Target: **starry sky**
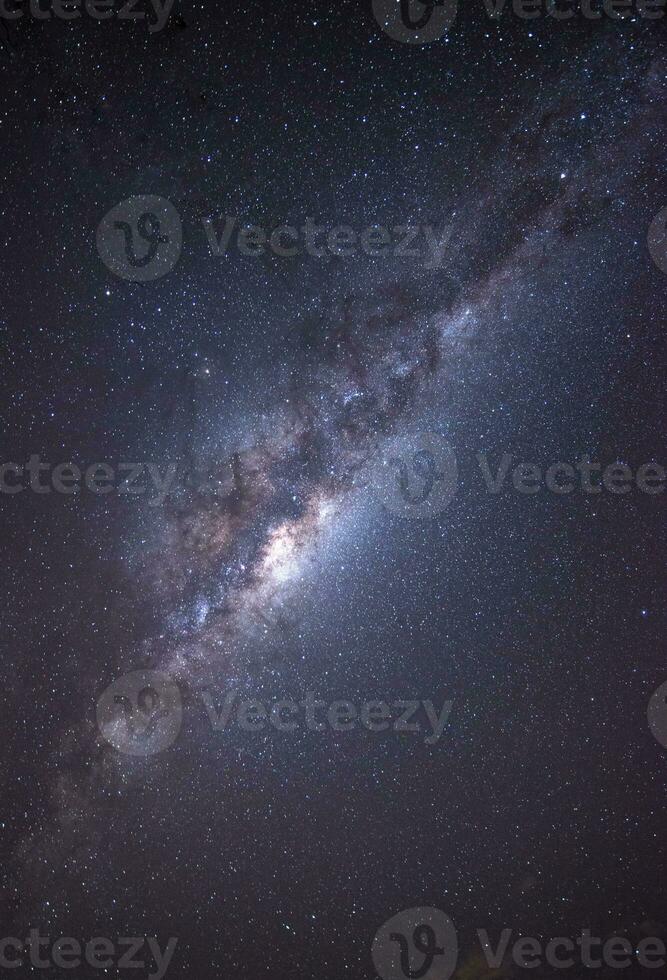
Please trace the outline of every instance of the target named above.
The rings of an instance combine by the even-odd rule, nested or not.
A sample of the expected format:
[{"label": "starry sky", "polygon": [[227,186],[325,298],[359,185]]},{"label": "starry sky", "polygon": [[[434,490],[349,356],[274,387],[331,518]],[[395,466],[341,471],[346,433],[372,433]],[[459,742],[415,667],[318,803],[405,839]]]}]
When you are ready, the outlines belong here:
[{"label": "starry sky", "polygon": [[[176,2],[162,32],[140,21],[22,20],[0,23],[1,231],[2,461],[122,465],[141,461],[178,472],[167,498],[154,507],[147,495],[2,493],[5,582],[2,706],[0,933],[18,936],[37,926],[50,936],[178,936],[170,977],[375,977],[370,947],[380,925],[405,907],[434,906],[457,922],[463,966],[476,928],[551,936],[593,929],[667,932],[664,875],[667,754],[646,725],[646,704],[665,679],[665,496],[657,494],[518,493],[511,483],[491,494],[480,472],[478,453],[496,470],[504,454],[545,467],[558,461],[664,465],[665,269],[651,259],[646,233],[665,200],[665,21],[487,18],[482,1],[465,0],[451,29],[430,45],[403,44],[383,31],[369,2]],[[397,731],[213,731],[200,695],[232,691],[247,699],[403,700],[453,701],[452,715],[438,744]],[[416,254],[280,255],[212,254],[205,231],[232,215],[244,226],[429,227],[448,241],[434,268],[420,235]],[[98,699],[115,678],[138,669],[165,671],[183,693],[183,728],[172,746],[149,757],[131,757],[108,744],[95,721]],[[96,231],[110,209],[140,194],[168,200],[182,220],[183,248],[174,269],[152,282],[116,276],[98,254]],[[446,507],[425,517],[395,512],[377,491],[377,462],[394,439],[416,446],[424,432],[453,448],[458,485]]]}]

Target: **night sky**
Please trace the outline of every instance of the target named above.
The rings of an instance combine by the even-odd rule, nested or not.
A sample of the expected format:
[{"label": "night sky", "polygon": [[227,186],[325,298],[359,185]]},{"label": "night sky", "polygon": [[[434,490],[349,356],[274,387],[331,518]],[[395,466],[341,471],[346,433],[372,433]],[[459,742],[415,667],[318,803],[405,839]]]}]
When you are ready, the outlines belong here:
[{"label": "night sky", "polygon": [[[0,20],[2,451],[2,534],[5,565],[1,695],[0,936],[26,937],[31,927],[50,937],[178,937],[167,977],[331,980],[376,978],[370,947],[381,925],[404,909],[434,907],[458,927],[460,978],[486,976],[476,959],[475,930],[536,936],[667,935],[667,720],[662,745],[646,721],[650,697],[665,681],[665,488],[587,491],[577,474],[571,493],[514,484],[513,468],[590,460],[601,466],[667,466],[665,431],[666,168],[666,20],[519,18],[510,7],[494,21],[481,0],[462,0],[455,22],[432,43],[402,43],[384,29],[370,0],[246,2],[176,0],[162,31],[143,20],[35,19]],[[213,727],[205,704],[221,706],[230,691],[242,701],[405,702],[453,703],[442,737],[432,743],[423,707],[415,715],[422,731],[331,730]],[[117,744],[129,701],[116,696],[117,725],[100,724],[110,685],[139,671],[171,679],[183,718],[170,743],[133,754]],[[232,216],[240,227],[322,226],[315,255],[300,231],[294,255],[231,240],[225,255],[210,248]],[[50,480],[59,463],[123,474],[107,492],[56,492]],[[383,247],[332,254],[326,234],[334,227],[389,229]],[[0,976],[125,976],[124,969],[34,969],[28,965]],[[141,691],[144,719],[160,706],[169,715],[169,691]],[[145,493],[121,492],[120,481],[141,462]],[[40,493],[20,471],[36,455],[44,465]],[[158,500],[146,465],[172,480]],[[509,454],[507,479],[495,494],[487,485]],[[148,239],[167,262],[152,279]],[[532,969],[527,976],[584,975],[572,970]],[[396,245],[410,233],[413,255]]]}]

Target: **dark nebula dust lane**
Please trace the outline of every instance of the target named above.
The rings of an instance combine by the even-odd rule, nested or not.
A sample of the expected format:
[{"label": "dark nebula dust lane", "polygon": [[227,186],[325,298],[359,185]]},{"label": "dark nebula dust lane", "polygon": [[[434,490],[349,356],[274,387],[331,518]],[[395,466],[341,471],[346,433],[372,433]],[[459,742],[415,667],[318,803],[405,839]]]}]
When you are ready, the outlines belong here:
[{"label": "dark nebula dust lane", "polygon": [[[430,45],[400,43],[380,26],[376,4],[198,5],[176,0],[159,31],[139,20],[0,19],[4,164],[0,335],[5,353],[3,460],[118,467],[141,461],[170,479],[157,503],[147,494],[34,492],[0,493],[7,560],[3,703],[1,936],[97,937],[176,937],[166,977],[401,977],[384,966],[382,927],[405,909],[441,909],[457,927],[459,980],[492,975],[476,941],[477,929],[528,936],[667,937],[663,837],[667,772],[656,691],[664,681],[664,498],[660,492],[522,491],[516,465],[572,466],[585,456],[606,466],[667,466],[664,438],[665,269],[653,227],[665,201],[667,62],[663,19],[520,18],[509,8],[494,22],[482,2],[466,4],[447,33]],[[168,201],[182,226],[182,250],[173,266],[155,280],[123,278],[104,257],[103,216],[141,194]],[[250,255],[232,242],[224,256],[209,249],[231,215],[241,227],[323,227],[413,229],[413,253]],[[141,270],[166,246],[165,225],[137,224],[151,251],[137,261],[130,218],[110,228]],[[268,706],[264,725],[222,723],[233,699]],[[358,717],[344,730],[325,722],[334,702],[350,702]],[[514,980],[524,973],[507,954],[501,974]],[[535,977],[576,975],[547,964]],[[418,731],[394,722],[411,711]],[[653,975],[635,962],[628,976]]]}]

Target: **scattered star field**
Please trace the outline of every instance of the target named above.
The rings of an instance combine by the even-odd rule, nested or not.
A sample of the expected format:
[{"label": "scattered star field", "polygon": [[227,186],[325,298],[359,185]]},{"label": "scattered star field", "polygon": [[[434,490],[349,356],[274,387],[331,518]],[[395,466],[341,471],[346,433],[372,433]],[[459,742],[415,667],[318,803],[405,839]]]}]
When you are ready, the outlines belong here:
[{"label": "scattered star field", "polygon": [[[1,237],[3,412],[0,494],[6,560],[3,664],[0,937],[138,937],[177,938],[167,978],[371,978],[381,975],[371,946],[381,926],[404,909],[439,908],[457,924],[459,980],[492,975],[475,954],[475,931],[540,936],[667,936],[664,875],[667,756],[655,692],[665,681],[665,313],[667,253],[655,219],[666,205],[667,63],[664,18],[518,17],[509,4],[496,19],[482,0],[462,1],[454,22],[430,43],[403,43],[391,35],[372,1],[176,2],[136,7],[146,18],[65,18],[0,17]],[[30,967],[30,976],[124,976],[124,967]],[[220,724],[231,696],[255,704],[253,722]],[[354,705],[355,721],[337,727],[326,720],[335,701]],[[369,721],[369,703],[394,706],[386,727]],[[407,727],[393,722],[413,702],[419,706]],[[142,728],[129,750],[122,741],[140,717]],[[533,977],[582,974],[544,966]],[[130,677],[156,678],[132,693]],[[507,960],[498,976],[524,973]]]}]

